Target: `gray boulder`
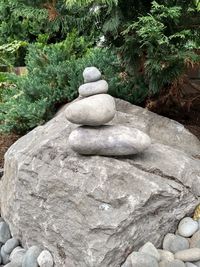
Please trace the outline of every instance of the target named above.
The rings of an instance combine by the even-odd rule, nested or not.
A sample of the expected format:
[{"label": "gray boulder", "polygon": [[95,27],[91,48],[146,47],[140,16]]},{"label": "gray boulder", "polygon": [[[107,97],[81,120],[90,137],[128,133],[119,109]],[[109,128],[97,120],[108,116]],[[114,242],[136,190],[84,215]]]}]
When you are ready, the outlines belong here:
[{"label": "gray boulder", "polygon": [[[113,121],[116,125],[121,124],[145,130],[154,139],[154,143],[143,153],[134,156],[118,158],[98,156],[81,156],[72,151],[68,145],[68,138],[70,134],[76,127],[65,119],[65,112],[61,112],[53,119],[43,126],[38,127],[17,141],[7,152],[5,158],[4,175],[0,182],[0,195],[2,216],[9,224],[13,236],[20,236],[23,247],[39,244],[51,252],[55,262],[55,267],[72,267],[76,266],[87,267],[119,267],[133,250],[137,250],[148,241],[152,242],[156,247],[161,245],[163,239],[166,234],[175,230],[180,219],[194,211],[200,195],[200,161],[192,156],[196,148],[200,146],[196,139],[185,130],[178,131],[176,123],[140,108],[130,105],[123,101],[117,101],[119,110]],[[170,141],[166,134],[173,136]],[[185,144],[190,141],[190,148]],[[180,141],[175,144],[176,137]]]}]

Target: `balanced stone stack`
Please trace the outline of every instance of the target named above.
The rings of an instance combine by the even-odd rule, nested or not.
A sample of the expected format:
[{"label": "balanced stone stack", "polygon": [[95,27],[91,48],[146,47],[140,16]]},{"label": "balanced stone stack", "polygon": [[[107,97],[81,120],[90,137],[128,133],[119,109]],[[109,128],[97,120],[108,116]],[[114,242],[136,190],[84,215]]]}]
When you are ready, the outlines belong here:
[{"label": "balanced stone stack", "polygon": [[137,129],[120,125],[105,125],[113,119],[116,113],[115,101],[113,97],[107,94],[108,88],[108,83],[104,80],[102,80],[100,71],[95,67],[88,67],[83,71],[84,84],[79,87],[79,94],[81,98],[80,100],[74,102],[67,107],[66,112],[66,116],[69,121],[76,124],[81,125],[72,132],[69,137],[69,144],[72,149],[80,154],[87,155],[121,156],[135,154],[141,152],[151,145],[151,141],[148,135]]}]

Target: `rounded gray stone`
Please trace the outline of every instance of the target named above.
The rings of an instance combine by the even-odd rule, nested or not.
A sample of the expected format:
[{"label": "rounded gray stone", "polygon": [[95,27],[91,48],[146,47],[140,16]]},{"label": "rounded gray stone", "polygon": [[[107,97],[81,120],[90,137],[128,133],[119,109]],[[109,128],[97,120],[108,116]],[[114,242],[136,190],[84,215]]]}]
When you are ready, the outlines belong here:
[{"label": "rounded gray stone", "polygon": [[26,250],[19,246],[14,249],[13,250],[10,255],[10,258],[9,258],[12,263],[16,265],[16,267],[20,266],[19,267],[23,266],[22,265],[22,262],[26,252]]},{"label": "rounded gray stone", "polygon": [[186,262],[185,265],[187,267],[196,267],[198,266],[190,262]]},{"label": "rounded gray stone", "polygon": [[21,267],[21,265],[16,265],[16,263],[12,262],[10,262],[3,267]]},{"label": "rounded gray stone", "polygon": [[200,230],[198,230],[198,231],[194,233],[190,240],[190,247],[192,248],[196,247],[200,248]]},{"label": "rounded gray stone", "polygon": [[5,253],[10,254],[14,248],[17,248],[15,247],[19,246],[19,240],[15,238],[10,238],[12,239],[7,240],[4,246],[4,249]]},{"label": "rounded gray stone", "polygon": [[40,248],[36,246],[33,246],[29,248],[25,254],[25,255],[22,262],[22,267],[38,267],[37,259],[41,252],[41,249]]},{"label": "rounded gray stone", "polygon": [[148,242],[142,246],[139,250],[139,252],[145,253],[156,258],[157,261],[160,261],[160,255],[158,251],[155,247],[151,242]]},{"label": "rounded gray stone", "polygon": [[166,250],[158,249],[158,251],[160,255],[160,261],[173,261],[174,260],[174,256],[172,252]]},{"label": "rounded gray stone", "polygon": [[1,256],[2,262],[4,265],[8,263],[10,261],[9,257],[10,255],[6,253],[4,249],[4,244],[1,248]]},{"label": "rounded gray stone", "polygon": [[53,267],[54,263],[53,258],[51,254],[48,250],[43,250],[40,254],[37,259],[37,261],[40,267]]},{"label": "rounded gray stone", "polygon": [[92,66],[93,67],[89,67],[85,68],[84,72],[83,70],[83,75],[84,81],[85,83],[92,82],[99,80],[101,77],[101,73],[97,68]]},{"label": "rounded gray stone", "polygon": [[184,262],[176,259],[177,260],[169,261],[165,261],[167,260],[162,261],[159,263],[159,267],[185,267],[185,266]]},{"label": "rounded gray stone", "polygon": [[190,217],[186,217],[184,218],[180,221],[180,222],[178,226],[178,232],[181,236],[186,237],[190,237],[197,231],[199,227],[198,222],[194,220]]},{"label": "rounded gray stone", "polygon": [[78,90],[79,91],[79,95],[85,97],[86,97],[98,94],[104,94],[108,92],[108,83],[104,80],[100,80],[95,82],[89,83],[87,83],[80,86]]},{"label": "rounded gray stone", "polygon": [[11,235],[9,227],[7,223],[5,222],[0,222],[0,242],[4,244],[5,244],[7,240],[11,238]]},{"label": "rounded gray stone", "polygon": [[116,109],[115,102],[113,97],[107,94],[98,94],[100,95],[96,95],[88,97],[72,103],[67,107],[65,111],[66,117],[69,121],[76,124],[94,126],[99,126],[107,123],[113,119],[115,115],[116,111]]},{"label": "rounded gray stone", "polygon": [[72,149],[80,154],[89,155],[119,156],[136,154],[141,152],[150,146],[151,142],[150,137],[141,131],[137,129],[124,126],[116,125],[106,125],[108,126],[103,126],[95,128],[86,126],[79,127],[72,132],[69,137],[69,144]]},{"label": "rounded gray stone", "polygon": [[169,233],[164,237],[163,244],[163,249],[166,250],[170,251],[170,252],[174,253],[178,251],[184,250],[189,248],[189,241],[185,238],[181,236],[177,235],[176,235]]},{"label": "rounded gray stone", "polygon": [[139,252],[134,252],[130,255],[130,259],[132,266],[137,267],[159,267],[157,260],[153,257],[148,254]]},{"label": "rounded gray stone", "polygon": [[189,249],[180,251],[175,253],[175,259],[177,259],[187,262],[199,261],[200,259],[200,249],[198,248],[191,248]]},{"label": "rounded gray stone", "polygon": [[193,262],[193,264],[194,264],[198,267],[200,267],[200,261],[196,261],[198,262]]}]

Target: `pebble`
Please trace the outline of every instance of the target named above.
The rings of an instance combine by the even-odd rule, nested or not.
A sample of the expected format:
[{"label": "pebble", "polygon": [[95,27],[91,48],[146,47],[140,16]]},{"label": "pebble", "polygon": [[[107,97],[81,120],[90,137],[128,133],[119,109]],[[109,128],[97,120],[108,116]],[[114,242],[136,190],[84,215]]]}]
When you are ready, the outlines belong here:
[{"label": "pebble", "polygon": [[19,240],[15,238],[10,238],[12,239],[7,240],[4,246],[4,249],[5,253],[10,254],[13,250],[15,248],[18,246],[19,246]]},{"label": "pebble", "polygon": [[185,238],[181,236],[177,235],[176,235],[169,233],[164,237],[163,244],[163,249],[166,250],[170,251],[170,252],[174,253],[178,251],[184,250],[189,248],[189,241]]},{"label": "pebble", "polygon": [[172,252],[166,250],[158,249],[158,251],[160,255],[160,261],[173,261],[174,260],[174,256]]},{"label": "pebble", "polygon": [[0,222],[0,242],[4,244],[4,242],[5,244],[7,240],[11,238],[11,235],[9,227],[7,223],[5,222]]},{"label": "pebble", "polygon": [[3,266],[6,267],[21,267],[21,265],[16,265],[16,263],[10,262],[7,264]]},{"label": "pebble", "polygon": [[87,83],[80,86],[78,90],[79,91],[79,95],[85,97],[86,97],[98,94],[104,94],[108,92],[108,83],[104,80],[100,80],[95,82],[89,83]]},{"label": "pebble", "polygon": [[78,101],[74,102],[67,107],[65,111],[66,117],[69,121],[76,124],[94,126],[99,126],[109,122],[114,118],[116,112],[116,108],[114,98],[111,96],[107,94],[98,94],[100,95],[96,95],[85,98]]},{"label": "pebble", "polygon": [[36,246],[33,246],[29,248],[26,252],[22,262],[22,267],[38,267],[37,259],[41,252],[41,249],[40,248]]},{"label": "pebble", "polygon": [[186,262],[185,265],[187,267],[196,267],[198,266],[194,264],[189,262]]},{"label": "pebble", "polygon": [[199,226],[197,221],[195,221],[191,218],[190,217],[187,217],[183,218],[180,222],[178,226],[178,231],[181,236],[186,237],[190,237],[197,231]]},{"label": "pebble", "polygon": [[191,238],[190,241],[190,247],[193,248],[195,247],[200,248],[200,230],[199,230],[195,233],[194,234]]},{"label": "pebble", "polygon": [[189,249],[180,251],[175,253],[175,259],[177,259],[188,262],[199,261],[200,259],[200,248],[191,248]]},{"label": "pebble", "polygon": [[133,252],[130,256],[130,258],[132,266],[137,267],[159,267],[157,260],[153,257],[147,254],[139,252]]},{"label": "pebble", "polygon": [[4,244],[1,248],[1,254],[2,262],[4,265],[8,263],[10,261],[9,256],[10,255],[6,253],[4,249]]},{"label": "pebble", "polygon": [[37,261],[40,267],[53,267],[54,263],[53,258],[50,252],[46,250],[43,250],[40,254],[37,259]]},{"label": "pebble", "polygon": [[150,146],[151,140],[149,136],[137,129],[124,126],[116,125],[109,125],[105,126],[101,126],[96,128],[93,127],[83,126],[77,128],[70,134],[68,142],[69,142],[69,145],[72,149],[80,154],[87,155],[93,155],[116,156],[131,155],[139,153],[143,151]]},{"label": "pebble", "polygon": [[22,265],[22,262],[26,252],[26,250],[19,246],[17,247],[11,252],[10,256],[9,260],[10,258],[10,261],[14,264],[15,262],[16,267],[20,266],[19,267],[23,266]]},{"label": "pebble", "polygon": [[146,244],[139,249],[139,252],[145,253],[150,255],[151,256],[155,257],[157,261],[160,261],[160,255],[158,251],[155,247],[151,242],[147,242]]},{"label": "pebble", "polygon": [[101,77],[101,73],[97,68],[92,66],[93,67],[89,67],[85,68],[84,72],[83,70],[83,74],[84,82],[86,83],[93,82],[99,80]]},{"label": "pebble", "polygon": [[162,261],[159,263],[159,267],[185,267],[185,265],[183,261],[178,260],[175,260],[171,261]]}]

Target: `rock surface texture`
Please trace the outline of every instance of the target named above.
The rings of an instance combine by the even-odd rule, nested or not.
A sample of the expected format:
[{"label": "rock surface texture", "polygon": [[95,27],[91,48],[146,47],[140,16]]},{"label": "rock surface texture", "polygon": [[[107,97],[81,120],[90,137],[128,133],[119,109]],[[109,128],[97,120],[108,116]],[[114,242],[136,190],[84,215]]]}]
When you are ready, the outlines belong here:
[{"label": "rock surface texture", "polygon": [[118,110],[111,124],[122,125],[137,128],[147,133],[152,138],[153,143],[144,153],[133,156],[120,158],[111,158],[100,156],[81,156],[71,150],[68,144],[68,136],[77,126],[66,121],[64,112],[60,112],[56,117],[43,126],[38,127],[28,134],[20,139],[10,148],[5,157],[5,171],[0,183],[1,212],[3,217],[9,224],[12,234],[21,240],[24,247],[40,244],[52,253],[55,263],[55,267],[120,267],[132,251],[141,247],[145,242],[150,241],[157,247],[161,245],[164,235],[174,231],[180,219],[192,212],[198,203],[197,197],[200,196],[200,162],[195,156],[200,150],[200,142],[180,124],[120,100],[116,100]]}]

